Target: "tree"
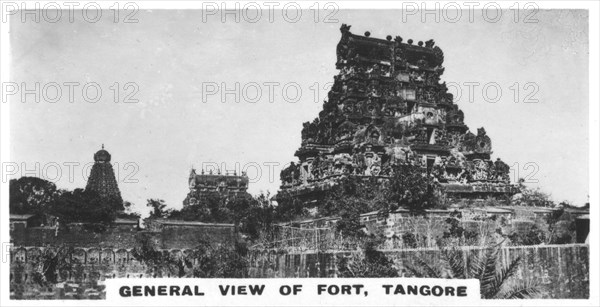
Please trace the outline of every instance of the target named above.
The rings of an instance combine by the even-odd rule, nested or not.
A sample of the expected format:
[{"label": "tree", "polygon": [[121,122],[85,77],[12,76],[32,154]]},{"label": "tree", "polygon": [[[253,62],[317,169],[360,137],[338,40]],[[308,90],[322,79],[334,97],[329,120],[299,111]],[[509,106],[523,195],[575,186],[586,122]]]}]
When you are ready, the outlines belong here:
[{"label": "tree", "polygon": [[389,183],[388,194],[387,199],[393,202],[392,210],[402,206],[416,213],[420,213],[429,208],[435,207],[438,201],[436,197],[440,188],[439,184],[435,182],[431,176],[425,172],[420,166],[409,164],[400,164],[393,168],[393,175]]},{"label": "tree", "polygon": [[517,299],[536,298],[541,295],[541,287],[533,283],[520,283],[509,287],[506,282],[513,278],[521,261],[520,257],[511,261],[508,266],[503,266],[499,260],[499,254],[500,248],[496,246],[484,249],[481,253],[474,251],[469,254],[465,263],[464,251],[456,249],[443,249],[441,255],[440,261],[433,264],[429,264],[421,258],[415,256],[416,265],[407,265],[406,267],[413,276],[420,278],[478,279],[480,282],[480,290],[481,298],[486,299]]},{"label": "tree", "polygon": [[324,199],[318,208],[318,216],[337,216],[339,219],[336,224],[336,229],[349,237],[361,237],[365,235],[360,219],[361,214],[374,211],[379,211],[382,215],[387,216],[389,209],[389,203],[385,198],[385,186],[378,182],[376,177],[366,178],[361,178],[353,176],[349,176],[341,179],[335,186],[325,193]]},{"label": "tree", "polygon": [[153,199],[149,199],[147,206],[152,208],[149,218],[164,218],[177,219],[189,221],[198,221],[212,223],[232,223],[236,225],[239,231],[245,234],[252,240],[258,238],[260,231],[272,224],[275,218],[275,210],[271,202],[269,194],[262,194],[257,197],[253,197],[249,194],[230,198],[226,198],[217,193],[211,193],[199,199],[192,199],[188,197],[184,202],[183,208],[179,210],[168,209],[163,200]]},{"label": "tree", "polygon": [[518,186],[521,192],[521,193],[514,196],[513,203],[514,204],[522,206],[543,207],[555,207],[555,203],[550,199],[550,195],[543,192],[538,188],[533,189],[528,187],[524,184],[525,180],[521,178],[518,183]]},{"label": "tree", "polygon": [[198,199],[187,197],[184,201],[183,208],[179,210],[169,210],[168,218],[179,219],[190,221],[197,221],[217,223],[229,223],[233,222],[233,218],[232,213],[227,206],[229,200],[218,193],[214,192],[203,196]]},{"label": "tree", "polygon": [[240,199],[236,199],[230,207],[235,217],[235,222],[239,227],[240,232],[246,234],[250,240],[255,240],[259,238],[261,232],[269,229],[274,222],[275,216],[275,209],[271,201],[270,194],[261,194],[256,197],[247,197]]},{"label": "tree", "polygon": [[116,208],[119,208],[119,200],[114,198],[108,198],[99,196],[96,192],[81,189],[77,189],[72,192],[68,191],[61,194],[53,204],[49,211],[49,213],[58,217],[61,225],[66,225],[72,223],[83,223],[85,227],[96,232],[102,231],[115,220],[117,213]]},{"label": "tree", "polygon": [[37,259],[37,263],[31,265],[38,268],[33,273],[33,278],[39,286],[49,286],[58,282],[59,273],[64,273],[73,270],[73,266],[69,258],[74,249],[70,246],[62,245],[55,251],[51,249],[46,249],[41,256]]},{"label": "tree", "polygon": [[170,209],[166,209],[167,206],[164,200],[160,199],[148,199],[147,202],[147,207],[151,207],[150,218],[167,218],[171,214],[171,210]]},{"label": "tree", "polygon": [[125,201],[124,203],[123,201],[123,206],[124,210],[120,212],[118,212],[117,217],[122,218],[131,218],[138,219],[141,217],[140,213],[136,212],[133,211],[133,206],[134,206],[131,202],[127,201]]},{"label": "tree", "polygon": [[283,222],[290,221],[298,217],[307,216],[308,211],[303,202],[299,199],[286,191],[280,191],[277,195],[277,205],[275,208],[275,216],[276,220]]},{"label": "tree", "polygon": [[20,177],[22,178],[9,180],[9,212],[12,214],[35,214],[46,213],[63,191],[58,190],[55,184],[49,181],[35,177]]}]

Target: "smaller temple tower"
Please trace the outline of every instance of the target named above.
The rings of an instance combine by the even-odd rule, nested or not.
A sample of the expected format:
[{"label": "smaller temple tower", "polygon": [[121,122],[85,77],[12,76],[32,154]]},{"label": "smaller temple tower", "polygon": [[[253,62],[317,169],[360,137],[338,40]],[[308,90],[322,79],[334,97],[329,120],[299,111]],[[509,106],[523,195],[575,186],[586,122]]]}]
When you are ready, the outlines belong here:
[{"label": "smaller temple tower", "polygon": [[94,191],[104,198],[114,198],[120,203],[122,203],[122,198],[111,163],[111,156],[109,152],[104,149],[104,143],[101,149],[94,154],[94,162],[86,187],[86,191]]},{"label": "smaller temple tower", "polygon": [[245,172],[240,175],[234,172],[233,173],[227,172],[223,173],[219,170],[215,173],[211,170],[207,173],[202,169],[200,174],[197,174],[195,169],[192,168],[188,179],[188,183],[190,191],[184,203],[185,204],[195,203],[211,194],[224,198],[230,199],[231,198],[248,196],[247,190],[249,182],[249,179]]}]

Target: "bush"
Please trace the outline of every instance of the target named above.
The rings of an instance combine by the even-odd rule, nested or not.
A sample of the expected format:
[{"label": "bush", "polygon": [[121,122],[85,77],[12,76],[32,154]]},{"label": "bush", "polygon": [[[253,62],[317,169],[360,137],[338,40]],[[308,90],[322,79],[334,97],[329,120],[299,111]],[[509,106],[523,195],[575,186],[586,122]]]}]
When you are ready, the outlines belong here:
[{"label": "bush", "polygon": [[405,247],[413,248],[417,248],[417,243],[416,236],[412,233],[404,233],[402,236],[403,243]]},{"label": "bush", "polygon": [[528,231],[524,233],[518,232],[514,232],[507,237],[511,240],[513,245],[537,245],[543,243],[545,240],[545,234],[538,226],[534,224],[534,225],[530,227]]},{"label": "bush", "polygon": [[209,278],[246,278],[249,264],[246,258],[248,249],[245,245],[235,242],[226,242],[219,244],[211,243],[207,240],[201,239],[196,247],[188,254],[175,255],[168,252],[157,249],[150,238],[146,237],[141,237],[139,244],[132,252],[133,257],[153,270],[154,275],[161,276],[171,274],[180,277]]},{"label": "bush", "polygon": [[419,166],[407,164],[396,165],[393,171],[393,175],[389,183],[387,199],[395,204],[394,208],[403,207],[418,213],[424,212],[425,209],[433,208],[440,203],[439,194],[440,185],[433,181],[432,177],[430,176]]},{"label": "bush", "polygon": [[361,277],[370,278],[399,277],[398,270],[394,267],[394,262],[386,257],[385,254],[376,249],[376,243],[373,241],[367,241],[363,247],[362,251],[358,254],[354,253],[346,256],[338,256],[338,267],[339,277],[345,278],[343,277],[356,278]]}]

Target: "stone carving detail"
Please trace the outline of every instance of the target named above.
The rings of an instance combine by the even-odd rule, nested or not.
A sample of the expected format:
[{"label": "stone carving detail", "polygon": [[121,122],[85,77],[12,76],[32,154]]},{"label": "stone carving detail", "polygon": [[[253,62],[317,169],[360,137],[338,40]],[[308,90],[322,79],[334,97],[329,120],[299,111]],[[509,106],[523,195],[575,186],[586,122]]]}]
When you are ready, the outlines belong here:
[{"label": "stone carving detail", "polygon": [[505,163],[499,158],[498,157],[494,164],[493,180],[507,182],[511,181],[510,180],[510,166]]},{"label": "stone carving detail", "polygon": [[475,160],[471,163],[473,163],[472,178],[476,181],[480,181],[487,180],[489,175],[489,170],[490,172],[489,165],[485,161],[479,160]]},{"label": "stone carving detail", "polygon": [[476,142],[475,151],[479,153],[491,153],[491,140],[487,135],[485,130],[483,127],[478,129],[478,134],[475,140]]},{"label": "stone carving detail", "polygon": [[453,104],[453,109],[448,112],[447,115],[447,123],[449,124],[462,125],[464,121],[464,115],[463,111],[458,109],[455,104],[454,106]]}]

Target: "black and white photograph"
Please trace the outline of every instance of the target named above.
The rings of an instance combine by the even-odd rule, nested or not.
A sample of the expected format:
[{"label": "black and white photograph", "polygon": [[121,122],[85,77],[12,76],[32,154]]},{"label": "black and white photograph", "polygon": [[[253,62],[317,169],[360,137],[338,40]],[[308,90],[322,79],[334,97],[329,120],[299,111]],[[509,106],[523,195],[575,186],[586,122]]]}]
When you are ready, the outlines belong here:
[{"label": "black and white photograph", "polygon": [[598,27],[600,4],[593,2],[500,1],[496,2],[333,2],[67,1],[2,1],[0,41],[1,83],[0,124],[2,261],[0,279],[2,305],[130,306],[269,306],[550,305],[594,306],[599,303],[598,288]]}]

